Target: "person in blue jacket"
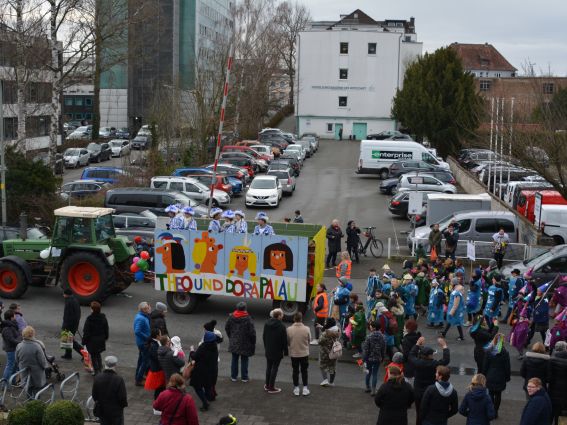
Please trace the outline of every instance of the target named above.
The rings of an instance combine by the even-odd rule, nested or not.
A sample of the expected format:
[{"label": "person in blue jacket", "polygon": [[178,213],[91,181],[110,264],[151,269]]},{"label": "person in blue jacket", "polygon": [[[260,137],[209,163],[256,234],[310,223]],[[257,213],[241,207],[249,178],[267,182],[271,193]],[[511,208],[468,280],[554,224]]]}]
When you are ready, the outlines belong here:
[{"label": "person in blue jacket", "polygon": [[169,215],[170,221],[167,226],[168,230],[182,230],[184,227],[184,221],[183,217],[179,215],[179,208],[175,205],[169,205],[163,210]]},{"label": "person in blue jacket", "polygon": [[412,317],[417,321],[417,315],[415,307],[415,303],[418,292],[419,289],[414,280],[412,275],[408,273],[403,278],[403,285],[405,288],[405,300],[404,298],[405,304],[404,308],[405,310],[405,318],[406,320]]},{"label": "person in blue jacket", "polygon": [[510,279],[508,283],[508,307],[507,312],[504,318],[500,323],[506,323],[515,307],[520,290],[524,287],[525,283],[520,271],[518,268],[512,270]]},{"label": "person in blue jacket", "polygon": [[235,233],[247,233],[247,223],[245,220],[245,213],[240,210],[236,210],[235,212],[234,210],[235,218]]},{"label": "person in blue jacket", "polygon": [[542,338],[542,342],[545,342],[545,336],[549,326],[549,301],[544,295],[550,283],[548,283],[537,288],[536,296],[534,302],[533,302],[532,319],[529,332],[527,345],[530,344],[535,332],[539,332]]},{"label": "person in blue jacket", "polygon": [[151,334],[150,321],[151,305],[146,302],[141,302],[138,306],[138,312],[135,317],[133,324],[133,329],[135,337],[135,341],[138,348],[139,354],[136,368],[135,381],[136,386],[142,386],[144,385],[143,381],[144,375],[149,369],[149,361],[150,361],[148,348],[146,344]]},{"label": "person in blue jacket", "polygon": [[258,222],[258,225],[256,225],[254,231],[254,235],[271,236],[275,235],[273,228],[268,224],[269,217],[263,212],[259,212],[255,217]]},{"label": "person in blue jacket", "polygon": [[520,425],[550,425],[552,422],[552,404],[549,396],[544,388],[540,379],[535,377],[528,380],[527,389],[529,399],[524,408],[521,416]]},{"label": "person in blue jacket", "polygon": [[223,231],[223,227],[220,223],[220,219],[223,212],[222,209],[215,207],[210,212],[210,216],[211,220],[208,227],[208,231],[211,232],[215,232],[219,233]]},{"label": "person in blue jacket", "polygon": [[367,285],[365,290],[366,300],[366,317],[367,321],[370,319],[372,310],[373,310],[377,302],[376,292],[381,290],[382,283],[378,277],[377,272],[375,268],[371,268],[369,271],[369,275],[367,279]]},{"label": "person in blue jacket", "polygon": [[459,407],[459,413],[467,418],[466,425],[490,425],[490,421],[496,418],[496,414],[493,403],[487,392],[486,385],[486,378],[483,374],[477,373],[472,378],[468,393],[465,396]]},{"label": "person in blue jacket", "polygon": [[345,276],[341,276],[338,280],[338,285],[333,292],[333,304],[339,307],[339,319],[342,327],[344,328],[344,321],[346,317],[348,305],[349,303],[351,290],[348,289],[349,282]]},{"label": "person in blue jacket", "polygon": [[468,317],[468,323],[465,325],[467,326],[473,323],[475,314],[478,314],[481,309],[482,303],[482,289],[483,285],[482,276],[482,270],[478,268],[474,270],[474,273],[469,284],[469,291],[467,297],[466,309]]},{"label": "person in blue jacket", "polygon": [[445,295],[443,291],[439,286],[438,280],[434,278],[431,282],[431,288],[429,298],[427,318],[427,327],[442,327],[444,320],[443,315],[443,308],[445,301]]},{"label": "person in blue jacket", "polygon": [[447,320],[445,329],[441,334],[444,338],[451,326],[456,326],[459,334],[458,341],[464,341],[464,336],[462,327],[464,323],[465,309],[463,291],[463,287],[459,282],[457,278],[453,278],[451,281],[451,289],[449,302],[447,310]]},{"label": "person in blue jacket", "polygon": [[500,313],[501,303],[503,299],[503,290],[501,287],[501,274],[494,274],[492,277],[492,283],[488,290],[488,295],[485,307],[483,313],[486,319],[489,329],[492,329],[493,323],[493,318],[498,318]]},{"label": "person in blue jacket", "polygon": [[197,223],[194,218],[195,212],[192,207],[188,206],[185,206],[182,210],[184,217],[184,229],[187,230],[197,230]]}]

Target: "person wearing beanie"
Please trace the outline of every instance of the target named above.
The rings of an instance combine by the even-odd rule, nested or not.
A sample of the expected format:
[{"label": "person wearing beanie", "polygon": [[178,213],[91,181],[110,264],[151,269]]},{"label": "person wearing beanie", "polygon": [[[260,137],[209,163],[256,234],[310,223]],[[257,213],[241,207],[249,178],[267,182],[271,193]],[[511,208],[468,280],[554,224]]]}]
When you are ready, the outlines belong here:
[{"label": "person wearing beanie", "polygon": [[255,354],[256,338],[256,333],[253,321],[247,311],[247,306],[245,302],[239,302],[236,306],[236,310],[231,313],[225,325],[225,330],[226,334],[229,339],[229,345],[228,350],[231,354],[231,381],[236,383],[239,373],[239,361],[240,363],[240,376],[242,382],[247,383],[249,380],[248,368],[249,364],[249,358]]},{"label": "person wearing beanie", "polygon": [[190,355],[193,362],[193,368],[190,379],[190,384],[194,389],[202,404],[201,411],[207,411],[209,407],[209,402],[214,401],[216,397],[215,390],[216,383],[218,376],[218,350],[217,337],[214,332],[208,331],[204,331],[203,343],[199,345],[196,351],[192,351]]},{"label": "person wearing beanie", "polygon": [[521,274],[520,270],[516,268],[511,271],[511,275],[508,284],[508,307],[507,312],[504,318],[500,323],[507,323],[516,305],[518,296],[520,294],[520,290],[524,287],[525,283],[524,279]]},{"label": "person wearing beanie", "polygon": [[384,336],[380,329],[380,325],[375,321],[369,322],[369,331],[370,331],[362,345],[362,358],[365,364],[367,371],[365,378],[366,389],[365,392],[370,393],[373,397],[375,394],[377,385],[379,368],[385,357],[386,351],[386,341]]},{"label": "person wearing beanie", "polygon": [[530,328],[527,345],[530,344],[533,337],[536,332],[540,333],[543,342],[545,342],[545,337],[546,333],[549,328],[549,301],[544,295],[547,288],[545,284],[539,287],[537,287],[536,296],[533,302],[532,322]]},{"label": "person wearing beanie", "polygon": [[445,338],[447,333],[451,326],[456,326],[459,334],[458,341],[464,341],[464,336],[462,327],[464,323],[464,313],[465,311],[463,289],[462,285],[459,283],[457,278],[453,278],[451,282],[452,290],[451,290],[449,302],[447,310],[447,320],[445,330],[440,334]]},{"label": "person wearing beanie", "polygon": [[209,331],[214,333],[216,337],[216,341],[218,345],[224,341],[224,340],[223,336],[221,332],[221,331],[216,328],[217,322],[217,321],[213,319],[212,321],[206,322],[203,326],[205,330],[205,331]]},{"label": "person wearing beanie", "polygon": [[422,335],[418,330],[418,324],[416,320],[410,319],[405,322],[404,328],[404,335],[401,342],[401,346],[403,355],[404,368],[403,369],[404,376],[408,379],[413,379],[415,374],[413,365],[409,361],[409,353],[416,344],[419,339]]},{"label": "person wearing beanie", "polygon": [[150,319],[150,323],[151,329],[155,328],[159,329],[162,335],[169,335],[166,322],[167,305],[161,302],[156,302],[155,309],[151,312]]},{"label": "person wearing beanie", "polygon": [[[69,288],[66,288],[63,293],[64,301],[63,320],[61,330],[71,332],[74,336],[77,332],[79,327],[81,315],[81,311],[79,303],[77,299]],[[73,349],[82,357],[81,350],[83,347],[77,342],[76,338],[73,338]],[[72,349],[66,349],[64,355],[60,357],[67,360],[72,360]]]},{"label": "person wearing beanie", "polygon": [[404,357],[402,353],[400,352],[396,352],[392,357],[391,362],[385,366],[385,370],[384,383],[389,381],[390,379],[390,370],[393,366],[394,367],[398,368],[402,373],[405,377],[404,370]]},{"label": "person wearing beanie", "polygon": [[457,392],[449,381],[450,375],[450,369],[446,366],[441,365],[436,367],[436,382],[428,387],[425,392],[421,401],[420,410],[420,416],[423,420],[423,424],[442,425],[446,425],[449,418],[455,415],[458,411],[458,397]]},{"label": "person wearing beanie", "polygon": [[495,273],[492,277],[492,283],[488,289],[487,294],[488,294],[486,304],[483,313],[490,330],[492,329],[493,323],[493,318],[498,318],[500,311],[501,304],[503,300],[503,291],[501,285],[501,274]]},{"label": "person wearing beanie", "polygon": [[279,365],[284,356],[288,356],[288,342],[286,328],[282,322],[283,318],[283,311],[279,307],[270,312],[270,317],[265,323],[263,331],[263,341],[266,360],[266,370],[264,390],[271,394],[281,393],[281,389],[275,386]]},{"label": "person wearing beanie", "polygon": [[115,370],[118,360],[115,356],[107,356],[104,360],[105,368],[102,373],[96,374],[92,387],[92,397],[95,403],[94,414],[99,418],[101,425],[116,425],[124,423],[124,409],[128,406],[126,386],[123,378],[117,374]]}]

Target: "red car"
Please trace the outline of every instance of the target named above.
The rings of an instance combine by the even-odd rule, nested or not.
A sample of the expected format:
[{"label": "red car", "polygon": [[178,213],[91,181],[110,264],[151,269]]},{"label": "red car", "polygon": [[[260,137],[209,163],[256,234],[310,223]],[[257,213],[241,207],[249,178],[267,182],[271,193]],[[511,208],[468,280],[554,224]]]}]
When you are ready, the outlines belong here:
[{"label": "red car", "polygon": [[229,146],[224,146],[221,151],[222,153],[227,152],[241,152],[246,153],[250,155],[256,159],[262,159],[268,162],[270,161],[270,157],[267,155],[262,154],[247,146],[246,146],[227,145]]},{"label": "red car", "polygon": [[[232,185],[228,181],[228,177],[221,175],[216,175],[216,182],[214,186],[215,189],[221,190],[227,193],[232,196]],[[191,177],[196,179],[205,185],[210,188],[211,183],[212,179],[212,174],[201,174],[199,175],[191,175]]]},{"label": "red car", "polygon": [[239,158],[233,157],[235,158],[222,158],[222,162],[225,163],[237,166],[237,167],[246,169],[247,170],[250,177],[251,178],[253,178],[255,173],[254,172],[254,166],[253,162],[249,159],[245,158]]}]

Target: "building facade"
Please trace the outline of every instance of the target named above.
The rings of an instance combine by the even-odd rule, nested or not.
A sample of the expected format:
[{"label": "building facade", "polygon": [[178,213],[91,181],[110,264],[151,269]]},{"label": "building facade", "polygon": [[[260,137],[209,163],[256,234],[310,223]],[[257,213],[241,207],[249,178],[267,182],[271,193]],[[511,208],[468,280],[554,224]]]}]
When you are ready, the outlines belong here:
[{"label": "building facade", "polygon": [[64,122],[76,121],[92,123],[93,115],[93,108],[94,86],[91,84],[76,84],[65,89],[63,95],[63,105],[62,112]]},{"label": "building facade", "polygon": [[308,29],[299,34],[297,42],[298,57],[296,73],[297,79],[296,109],[297,129],[299,135],[309,132],[316,133],[321,137],[346,139],[353,137],[358,140],[365,139],[368,134],[396,129],[397,123],[391,116],[392,101],[397,89],[402,87],[406,66],[422,54],[422,43],[417,41],[414,19],[375,21],[359,9],[335,22],[313,22]]},{"label": "building facade", "polygon": [[507,61],[505,57],[492,45],[488,43],[482,44],[474,44],[452,43],[450,46],[457,54],[461,59],[464,69],[473,75],[478,78],[511,78],[517,76],[517,69]]}]

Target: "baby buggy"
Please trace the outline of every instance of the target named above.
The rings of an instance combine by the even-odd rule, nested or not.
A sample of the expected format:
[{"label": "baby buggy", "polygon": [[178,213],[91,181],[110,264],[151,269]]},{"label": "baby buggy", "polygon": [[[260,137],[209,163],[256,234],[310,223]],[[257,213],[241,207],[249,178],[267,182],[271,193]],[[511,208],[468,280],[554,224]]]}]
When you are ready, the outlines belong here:
[{"label": "baby buggy", "polygon": [[46,378],[49,381],[54,377],[58,383],[65,379],[65,374],[61,372],[55,360],[55,356],[49,355],[46,354],[45,356],[49,365],[49,367],[45,370]]}]

